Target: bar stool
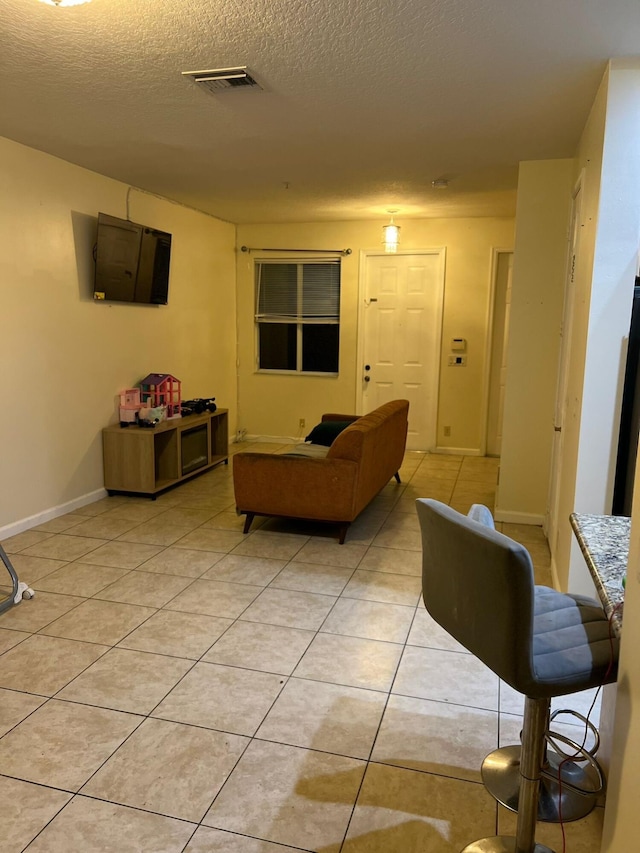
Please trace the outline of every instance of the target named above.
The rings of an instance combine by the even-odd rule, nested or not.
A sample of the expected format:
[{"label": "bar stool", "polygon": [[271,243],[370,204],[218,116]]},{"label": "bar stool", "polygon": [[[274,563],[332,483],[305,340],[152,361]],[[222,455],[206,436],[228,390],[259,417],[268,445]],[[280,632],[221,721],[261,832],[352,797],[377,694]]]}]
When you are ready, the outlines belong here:
[{"label": "bar stool", "polygon": [[[593,599],[560,593],[552,589],[535,585],[531,559],[525,547],[496,531],[489,508],[475,504],[467,517],[433,499],[416,500],[422,536],[423,558],[422,586],[424,603],[429,613],[445,630],[515,690],[526,697],[521,749],[516,762],[516,788],[517,828],[515,837],[500,836],[482,839],[467,846],[462,853],[554,853],[534,840],[539,807],[540,782],[545,762],[545,743],[551,699],[616,680],[618,647],[601,606]],[[513,776],[513,766],[504,774]]]}]

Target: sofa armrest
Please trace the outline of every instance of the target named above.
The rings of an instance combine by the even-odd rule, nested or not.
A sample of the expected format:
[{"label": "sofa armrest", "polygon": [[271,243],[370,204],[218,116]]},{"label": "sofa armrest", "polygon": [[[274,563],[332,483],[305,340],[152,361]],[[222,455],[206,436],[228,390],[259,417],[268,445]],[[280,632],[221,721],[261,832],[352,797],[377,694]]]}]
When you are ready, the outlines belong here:
[{"label": "sofa armrest", "polygon": [[263,453],[241,452],[233,455],[233,471],[236,506],[239,512],[252,512],[257,514],[276,515],[332,521],[351,521],[355,516],[355,489],[358,473],[358,464],[350,460],[302,457]]}]

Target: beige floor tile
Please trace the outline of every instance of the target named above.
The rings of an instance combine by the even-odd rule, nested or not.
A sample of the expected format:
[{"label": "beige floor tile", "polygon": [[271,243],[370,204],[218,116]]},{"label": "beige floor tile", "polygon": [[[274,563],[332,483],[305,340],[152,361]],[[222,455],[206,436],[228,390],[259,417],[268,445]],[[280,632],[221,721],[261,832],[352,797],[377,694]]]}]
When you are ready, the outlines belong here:
[{"label": "beige floor tile", "polygon": [[264,589],[262,587],[245,584],[231,583],[200,579],[194,581],[189,587],[173,599],[166,605],[166,609],[236,619]]},{"label": "beige floor tile", "polygon": [[58,693],[56,698],[122,711],[148,715],[153,709],[179,681],[192,665],[191,661],[167,656],[118,648],[111,650]]},{"label": "beige floor tile", "polygon": [[11,554],[11,562],[21,581],[27,582],[30,585],[67,564],[67,560],[55,560],[25,555],[26,554]]},{"label": "beige floor tile", "polygon": [[429,498],[446,503],[450,500],[455,486],[456,480],[442,477],[430,477],[412,480],[405,490],[401,499],[398,503],[397,510],[414,515],[415,513],[415,503],[416,499]]},{"label": "beige floor tile", "polygon": [[128,499],[124,496],[114,496],[106,497],[90,503],[73,511],[77,514],[88,517],[91,517],[102,514],[119,506],[127,502]]},{"label": "beige floor tile", "polygon": [[312,631],[250,622],[236,621],[204,656],[203,660],[210,662],[246,668],[260,671],[290,675],[316,634]]},{"label": "beige floor tile", "polygon": [[[30,695],[25,693],[2,689],[0,687],[0,737],[26,718],[32,712],[46,701],[45,697]],[[0,828],[2,825],[2,819],[0,816]],[[2,837],[2,833],[0,829],[0,837]]]},{"label": "beige floor tile", "polygon": [[109,567],[89,565],[80,561],[64,564],[62,568],[55,570],[41,579],[32,583],[35,589],[64,594],[73,594],[85,597],[89,597],[119,579],[130,570]]},{"label": "beige floor tile", "polygon": [[137,567],[139,571],[173,575],[194,578],[200,577],[212,566],[223,558],[223,554],[211,552],[169,547],[144,562]]},{"label": "beige floor tile", "polygon": [[[363,775],[365,764],[355,759],[253,740],[203,821],[208,825],[308,850],[336,853],[340,848]],[[260,790],[261,796],[255,797],[255,790]]]},{"label": "beige floor tile", "polygon": [[128,574],[93,595],[96,599],[135,604],[152,607],[160,608],[185,589],[192,581],[191,579],[177,576],[136,571],[134,570]]},{"label": "beige floor tile", "polygon": [[14,647],[25,639],[31,635],[27,632],[22,632],[15,630],[11,630],[0,628],[0,655],[9,649]]},{"label": "beige floor tile", "polygon": [[78,536],[67,534],[56,534],[37,544],[32,545],[22,551],[27,555],[59,560],[72,561],[87,556],[101,546],[105,544],[106,540],[102,538],[94,538]]},{"label": "beige floor tile", "polygon": [[70,791],[77,791],[138,725],[141,718],[130,714],[59,701],[52,699],[44,704],[0,740],[0,765],[6,775]]},{"label": "beige floor tile", "polygon": [[0,657],[0,686],[11,689],[48,696],[53,695],[108,651],[108,647],[95,644],[39,635],[33,635]]},{"label": "beige floor tile", "polygon": [[383,529],[375,538],[372,544],[380,547],[395,548],[401,552],[406,551],[421,551],[422,545],[420,531],[408,529],[399,530],[396,528]]},{"label": "beige floor tile", "polygon": [[121,853],[181,853],[194,829],[193,824],[139,810],[78,796],[51,822],[29,848],[29,853],[96,853],[109,850]]},{"label": "beige floor tile", "polygon": [[459,643],[433,619],[421,602],[416,611],[407,642],[410,645],[468,653],[466,649]]},{"label": "beige floor tile", "polygon": [[406,641],[415,611],[413,607],[355,599],[340,598],[320,628],[321,632],[398,643],[402,643]]},{"label": "beige floor tile", "polygon": [[268,588],[263,591],[242,615],[243,620],[311,630],[318,630],[336,600],[334,596],[305,592]]},{"label": "beige floor tile", "polygon": [[387,513],[378,511],[367,507],[348,528],[348,530],[345,544],[355,549],[358,545],[369,545],[377,533],[387,517]]},{"label": "beige floor tile", "polygon": [[35,597],[29,600],[24,599],[17,605],[4,612],[0,617],[0,623],[3,628],[29,632],[36,632],[47,626],[59,617],[78,606],[85,600],[81,597],[43,592],[38,592]]},{"label": "beige floor tile", "polygon": [[[225,510],[216,514],[203,524],[203,527],[208,527],[216,529],[229,530],[238,532],[242,532],[245,524],[245,516],[239,516],[234,510]],[[255,517],[252,523],[252,529],[258,529],[264,522],[264,518],[260,517]]]},{"label": "beige floor tile", "polygon": [[220,512],[233,509],[234,503],[233,498],[222,495],[199,493],[201,494],[181,494],[179,506],[182,508],[189,508],[205,510],[209,509],[214,512]]},{"label": "beige floor tile", "polygon": [[153,713],[154,717],[245,735],[253,735],[281,690],[284,680],[282,676],[208,663],[198,663],[169,694]]},{"label": "beige floor tile", "polygon": [[457,481],[451,500],[452,503],[461,501],[473,503],[480,503],[492,508],[495,501],[495,487],[484,484]]},{"label": "beige floor tile", "polygon": [[458,471],[465,457],[461,455],[453,454],[427,453],[420,462],[419,470],[442,469],[446,469]]},{"label": "beige floor tile", "polygon": [[482,785],[410,770],[374,764],[369,764],[342,852],[347,853],[388,853],[398,851],[415,851],[421,853],[457,853],[475,839],[495,834],[495,802]]},{"label": "beige floor tile", "polygon": [[498,746],[498,712],[426,700],[391,695],[371,757],[373,761],[476,782],[481,782],[480,768],[485,756]]},{"label": "beige floor tile", "polygon": [[197,822],[202,819],[248,743],[248,738],[157,719],[147,719],[82,789],[82,793],[121,804],[132,806],[174,817]]},{"label": "beige floor tile", "polygon": [[67,531],[86,520],[87,516],[75,513],[70,513],[65,515],[57,517],[38,525],[33,529],[38,531],[50,533],[59,533]]},{"label": "beige floor tile", "polygon": [[182,537],[178,541],[178,546],[196,550],[201,550],[225,553],[229,552],[242,542],[243,538],[243,533],[229,530],[216,529],[209,527],[202,527],[190,532]]},{"label": "beige floor tile", "polygon": [[392,689],[392,693],[492,710],[498,710],[498,677],[474,656],[457,652],[411,646],[406,646]]},{"label": "beige floor tile", "polygon": [[422,573],[422,552],[406,551],[400,551],[394,548],[389,548],[371,545],[358,567],[359,570],[383,572],[421,577]]},{"label": "beige floor tile", "polygon": [[143,523],[124,533],[119,537],[118,541],[154,545],[168,546],[175,543],[193,530],[191,526],[185,526],[169,525],[162,522],[161,517],[158,517]]},{"label": "beige floor tile", "polygon": [[[572,853],[600,853],[604,815],[604,810],[596,807],[587,817],[577,821],[563,824],[566,840],[566,850]],[[544,845],[554,851],[563,851],[562,831],[559,825],[539,822],[536,827],[536,842]],[[498,810],[498,827],[501,834],[515,836],[517,815],[500,806]],[[635,842],[629,842],[633,845],[627,849],[630,853]]]},{"label": "beige floor tile", "polygon": [[162,513],[156,520],[158,523],[163,522],[168,525],[182,526],[194,529],[211,520],[215,513],[213,509],[197,509],[179,506],[175,506]]},{"label": "beige floor tile", "polygon": [[245,556],[233,554],[227,554],[202,576],[206,579],[267,586],[285,565],[285,561],[266,558]]},{"label": "beige floor tile", "polygon": [[2,805],[0,812],[0,835],[3,853],[21,853],[41,830],[71,798],[71,794],[13,779],[0,776],[0,801]]},{"label": "beige floor tile", "polygon": [[219,617],[213,617],[167,610],[160,610],[121,641],[119,647],[195,660],[199,659],[224,632],[233,624],[233,620]]},{"label": "beige floor tile", "polygon": [[419,600],[422,588],[421,578],[410,576],[357,569],[342,593],[343,597],[354,598],[411,606],[415,607]]},{"label": "beige floor tile", "polygon": [[275,559],[289,560],[294,558],[310,537],[293,534],[273,533],[258,530],[247,535],[244,539],[234,550],[234,554],[239,554],[247,556],[267,557]]},{"label": "beige floor tile", "polygon": [[342,545],[335,539],[313,537],[301,548],[295,556],[296,562],[315,564],[353,569],[359,564],[367,550],[367,545],[349,539]]},{"label": "beige floor tile", "polygon": [[28,530],[0,541],[0,543],[7,554],[11,555],[19,552],[31,546],[40,544],[49,539],[53,538],[53,534],[47,532],[34,530]]},{"label": "beige floor tile", "polygon": [[166,511],[166,507],[156,501],[150,501],[146,499],[126,499],[112,508],[107,512],[110,517],[122,519],[140,524],[153,518]]},{"label": "beige floor tile", "polygon": [[127,531],[136,526],[136,522],[128,519],[117,518],[108,514],[104,514],[93,517],[84,519],[78,524],[72,528],[71,534],[81,536],[99,538],[107,540],[116,538]]},{"label": "beige floor tile", "polygon": [[109,645],[114,645],[131,631],[156,612],[153,608],[112,602],[100,601],[94,599],[85,601],[71,613],[52,622],[40,632],[47,635]]},{"label": "beige floor tile", "polygon": [[291,848],[265,841],[250,838],[245,835],[239,835],[224,831],[200,826],[185,849],[184,853],[300,853],[300,848]]},{"label": "beige floor tile", "polygon": [[160,552],[161,548],[155,545],[133,543],[117,541],[113,541],[106,544],[84,557],[83,562],[95,565],[110,566],[119,568],[134,569]]},{"label": "beige floor tile", "polygon": [[340,568],[332,565],[308,563],[303,563],[292,561],[280,571],[270,584],[271,588],[287,589],[297,591],[312,592],[336,596],[340,594],[353,574],[353,569],[347,568]]},{"label": "beige floor tile", "polygon": [[296,677],[377,690],[389,690],[402,652],[402,646],[398,644],[327,634],[318,634],[311,644],[294,673]]},{"label": "beige floor tile", "polygon": [[294,678],[289,680],[256,734],[257,738],[364,759],[368,759],[387,699],[387,693]]}]

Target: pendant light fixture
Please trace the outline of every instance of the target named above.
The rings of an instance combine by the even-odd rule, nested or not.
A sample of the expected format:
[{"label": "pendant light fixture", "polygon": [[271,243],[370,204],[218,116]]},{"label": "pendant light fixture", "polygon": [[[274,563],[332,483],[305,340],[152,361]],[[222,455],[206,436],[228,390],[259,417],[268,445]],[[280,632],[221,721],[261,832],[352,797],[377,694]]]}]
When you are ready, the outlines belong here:
[{"label": "pendant light fixture", "polygon": [[396,253],[398,247],[400,226],[396,225],[393,220],[393,214],[397,213],[397,209],[391,209],[387,211],[391,214],[390,224],[383,226],[383,243],[385,248],[385,252],[390,253]]},{"label": "pendant light fixture", "polygon": [[40,2],[43,2],[49,5],[53,5],[59,7],[67,7],[81,5],[90,2],[90,0],[40,0]]}]

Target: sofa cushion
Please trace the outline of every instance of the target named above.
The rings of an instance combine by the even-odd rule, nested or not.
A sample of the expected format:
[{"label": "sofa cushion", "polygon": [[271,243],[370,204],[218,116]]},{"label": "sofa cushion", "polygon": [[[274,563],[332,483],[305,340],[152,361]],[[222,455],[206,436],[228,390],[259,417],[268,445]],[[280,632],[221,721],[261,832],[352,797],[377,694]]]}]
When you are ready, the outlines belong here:
[{"label": "sofa cushion", "polygon": [[324,421],[315,426],[310,433],[306,436],[305,441],[324,446],[329,447],[338,435],[352,423],[351,421]]}]

